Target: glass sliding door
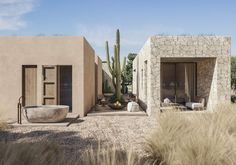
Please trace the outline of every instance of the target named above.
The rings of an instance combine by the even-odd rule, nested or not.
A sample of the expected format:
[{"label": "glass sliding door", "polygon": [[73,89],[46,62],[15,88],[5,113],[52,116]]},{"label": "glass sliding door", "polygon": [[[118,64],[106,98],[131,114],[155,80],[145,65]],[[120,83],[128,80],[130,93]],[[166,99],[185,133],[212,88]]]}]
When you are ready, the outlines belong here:
[{"label": "glass sliding door", "polygon": [[175,67],[176,67],[174,63],[163,63],[165,64],[161,64],[161,89],[162,101],[166,98],[170,99],[173,102],[175,102],[176,91],[175,87],[176,83],[176,71]]},{"label": "glass sliding door", "polygon": [[72,112],[72,66],[64,66],[60,65],[62,66],[58,66],[58,104],[63,105],[68,105],[69,107],[69,112]]},{"label": "glass sliding door", "polygon": [[166,98],[170,99],[173,102],[184,104],[185,102],[193,100],[195,92],[195,85],[194,83],[196,74],[195,71],[195,63],[162,63],[161,66],[161,95],[162,101]]},{"label": "glass sliding door", "polygon": [[176,98],[175,102],[179,103],[183,103],[185,102],[185,98],[186,94],[185,88],[187,84],[184,83],[186,83],[185,76],[185,64],[183,63],[177,63],[175,64],[176,66],[176,81],[175,79],[176,87]]},{"label": "glass sliding door", "polygon": [[192,101],[194,100],[195,92],[195,81],[196,75],[195,71],[196,65],[195,63],[185,63],[185,94],[186,96],[185,101]]}]

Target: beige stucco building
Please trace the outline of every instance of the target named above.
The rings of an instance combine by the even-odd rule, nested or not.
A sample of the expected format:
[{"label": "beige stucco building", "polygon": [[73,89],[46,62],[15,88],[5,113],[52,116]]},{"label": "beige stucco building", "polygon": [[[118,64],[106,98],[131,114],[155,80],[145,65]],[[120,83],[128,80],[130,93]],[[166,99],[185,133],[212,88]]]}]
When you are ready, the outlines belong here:
[{"label": "beige stucco building", "polygon": [[102,74],[103,72],[102,65],[102,61],[98,55],[96,56],[95,57],[95,81],[96,79],[95,84],[95,98],[97,98],[103,94],[102,90],[103,80]]},{"label": "beige stucco building", "polygon": [[4,110],[4,116],[8,118],[11,117],[16,118],[18,97],[24,96],[23,105],[30,105],[55,104],[65,104],[70,106],[70,112],[83,116],[87,114],[90,109],[95,105],[96,96],[102,92],[102,64],[100,59],[95,54],[93,49],[84,37],[70,36],[26,36],[13,36],[11,37],[0,37],[0,92],[0,104],[1,110]]},{"label": "beige stucco building", "polygon": [[207,110],[214,110],[214,107],[218,104],[230,102],[230,67],[231,45],[231,37],[211,36],[154,36],[149,38],[134,60],[133,69],[133,93],[137,95],[142,106],[150,116],[153,113],[159,112],[161,104],[165,98],[167,98],[174,102],[184,104],[187,100],[192,101],[197,97],[205,98]]},{"label": "beige stucco building", "polygon": [[108,65],[106,61],[103,61],[102,64],[102,69],[103,85],[103,93],[108,93],[113,92],[115,91],[112,81],[112,76],[109,70]]}]

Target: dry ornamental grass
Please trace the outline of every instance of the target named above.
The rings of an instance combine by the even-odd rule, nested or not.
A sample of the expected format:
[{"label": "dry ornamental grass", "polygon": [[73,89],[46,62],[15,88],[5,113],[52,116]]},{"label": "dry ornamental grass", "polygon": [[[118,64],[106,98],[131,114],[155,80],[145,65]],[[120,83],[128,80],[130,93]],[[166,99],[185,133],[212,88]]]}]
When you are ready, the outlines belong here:
[{"label": "dry ornamental grass", "polygon": [[203,113],[192,113],[170,112],[162,113],[156,118],[157,125],[147,137],[146,141],[143,146],[148,155],[147,157],[141,157],[133,152],[131,151],[117,149],[115,146],[111,147],[101,147],[100,145],[96,148],[89,149],[81,155],[72,154],[69,160],[64,157],[64,151],[60,149],[57,145],[46,143],[10,143],[2,142],[0,145],[0,164],[13,165],[17,164],[21,165],[29,165],[33,164],[38,165],[64,164],[71,165],[77,164],[102,165],[135,165],[152,164],[175,165],[228,165],[232,165],[236,164],[236,110],[235,106],[222,106],[213,113],[209,112]]},{"label": "dry ornamental grass", "polygon": [[147,139],[147,144],[145,148],[150,155],[149,159],[153,164],[180,165],[220,165],[224,164],[231,165],[236,165],[236,106],[222,106],[216,112],[212,113],[191,113],[187,114],[177,113],[164,113],[159,116],[157,120],[158,124],[158,128],[152,132],[152,133]]}]

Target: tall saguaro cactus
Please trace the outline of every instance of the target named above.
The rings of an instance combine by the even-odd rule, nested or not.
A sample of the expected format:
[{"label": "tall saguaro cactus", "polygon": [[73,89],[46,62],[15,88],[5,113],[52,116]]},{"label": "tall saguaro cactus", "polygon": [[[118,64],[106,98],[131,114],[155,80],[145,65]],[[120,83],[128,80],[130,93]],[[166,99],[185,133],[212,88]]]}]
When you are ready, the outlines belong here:
[{"label": "tall saguaro cactus", "polygon": [[112,80],[114,88],[115,88],[115,92],[116,100],[121,101],[121,88],[122,74],[124,74],[124,69],[126,62],[126,58],[124,58],[123,67],[122,67],[123,69],[121,71],[120,58],[120,36],[119,29],[117,29],[116,36],[116,42],[114,46],[114,55],[112,58],[111,56],[112,62],[111,64],[110,60],[109,45],[107,40],[106,42],[106,46],[107,62],[109,70],[112,76]]}]

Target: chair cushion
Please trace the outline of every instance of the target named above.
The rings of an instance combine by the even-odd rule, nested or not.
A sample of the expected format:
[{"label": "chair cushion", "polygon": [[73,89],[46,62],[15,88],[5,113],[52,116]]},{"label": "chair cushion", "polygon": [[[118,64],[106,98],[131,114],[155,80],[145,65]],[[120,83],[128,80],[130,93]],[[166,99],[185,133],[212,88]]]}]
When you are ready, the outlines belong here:
[{"label": "chair cushion", "polygon": [[186,107],[193,109],[198,108],[203,108],[203,104],[201,103],[191,102],[187,102],[186,105]]},{"label": "chair cushion", "polygon": [[164,101],[164,103],[171,103],[171,100],[169,98],[165,98]]}]

